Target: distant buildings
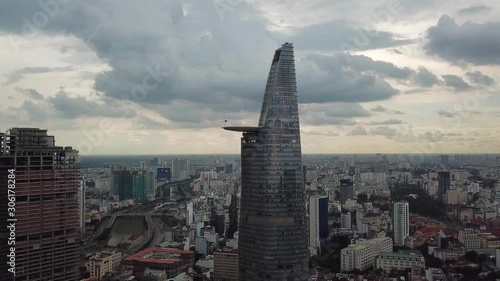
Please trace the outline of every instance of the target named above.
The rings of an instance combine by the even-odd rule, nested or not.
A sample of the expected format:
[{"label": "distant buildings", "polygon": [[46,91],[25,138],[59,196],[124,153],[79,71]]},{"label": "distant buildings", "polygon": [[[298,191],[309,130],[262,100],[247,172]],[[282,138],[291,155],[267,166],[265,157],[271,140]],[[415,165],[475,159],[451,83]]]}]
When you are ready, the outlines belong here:
[{"label": "distant buildings", "polygon": [[409,236],[409,206],[408,202],[395,202],[393,206],[393,219],[394,241],[395,246],[405,246],[405,238]]},{"label": "distant buildings", "polygon": [[309,206],[309,229],[310,233],[309,240],[309,245],[312,247],[318,247],[320,241],[328,237],[329,233],[328,222],[328,196],[314,195],[310,197]]},{"label": "distant buildings", "polygon": [[309,278],[307,236],[301,144],[293,46],[289,42],[275,51],[268,78],[258,127],[225,127],[226,130],[243,132],[241,143],[241,164],[242,176],[239,240],[239,267],[241,280],[290,280],[305,281]]},{"label": "distant buildings", "polygon": [[[78,152],[71,147],[64,147],[56,146],[54,136],[47,135],[47,130],[35,128],[12,128],[6,134],[0,133],[0,173],[2,186],[4,194],[7,195],[7,180],[9,174],[14,175],[16,184],[15,189],[16,201],[15,212],[17,221],[15,227],[16,242],[15,249],[15,258],[16,280],[35,280],[74,281],[78,280],[78,260],[79,254],[78,231],[80,227],[79,216],[78,194],[81,184],[81,180],[78,159]],[[2,247],[7,244],[1,235]],[[3,275],[10,274],[6,270]],[[1,254],[8,255],[8,251]]]},{"label": "distant buildings", "polygon": [[144,168],[133,168],[128,165],[114,164],[111,167],[111,171],[113,195],[118,196],[120,201],[124,200],[133,199],[136,201],[146,201],[148,193],[154,192],[154,174]]},{"label": "distant buildings", "polygon": [[351,180],[347,179],[344,179],[340,180],[340,202],[343,206],[346,202],[346,200],[355,198],[354,197],[353,184]]}]

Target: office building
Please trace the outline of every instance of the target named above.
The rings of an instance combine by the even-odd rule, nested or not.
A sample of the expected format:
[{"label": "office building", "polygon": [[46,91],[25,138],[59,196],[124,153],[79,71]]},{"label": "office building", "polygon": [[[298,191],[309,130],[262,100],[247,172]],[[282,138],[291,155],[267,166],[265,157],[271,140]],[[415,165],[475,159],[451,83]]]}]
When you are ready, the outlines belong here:
[{"label": "office building", "polygon": [[393,206],[393,221],[394,241],[395,246],[404,246],[405,239],[409,236],[409,206],[408,202],[395,202]]},{"label": "office building", "polygon": [[438,175],[438,198],[441,202],[443,199],[443,195],[445,195],[447,191],[451,188],[451,185],[450,172],[439,172]]},{"label": "office building", "polygon": [[360,239],[356,240],[356,244],[359,245],[367,245],[369,244],[374,246],[374,249],[375,255],[380,255],[381,253],[388,252],[393,252],[393,241],[391,237],[376,237],[378,238],[368,239]]},{"label": "office building", "polygon": [[16,217],[17,221],[15,227],[16,241],[15,254],[16,280],[47,280],[48,276],[53,281],[73,281],[78,280],[78,262],[79,254],[78,231],[80,226],[79,219],[78,191],[81,184],[81,180],[78,162],[78,152],[70,147],[64,147],[56,146],[54,136],[49,136],[46,130],[35,128],[12,128],[5,134],[0,134],[1,143],[0,152],[0,171],[2,180],[7,178],[8,169],[15,169]]},{"label": "office building", "polygon": [[288,42],[275,51],[265,91],[258,127],[226,127],[225,130],[244,132],[241,141],[241,176],[242,180],[241,195],[239,241],[239,267],[241,280],[287,280],[306,281],[309,275],[306,217],[299,119],[293,45]]},{"label": "office building", "polygon": [[314,247],[318,247],[320,241],[327,238],[329,234],[328,221],[328,196],[314,195],[310,197],[309,206],[309,227],[310,235],[309,246]]},{"label": "office building", "polygon": [[346,200],[354,198],[353,185],[352,181],[348,179],[344,179],[340,180],[340,202],[343,206],[346,202]]},{"label": "office building", "polygon": [[238,229],[238,202],[237,195],[239,187],[238,184],[237,184],[231,197],[231,202],[229,208],[229,225],[226,234],[226,239],[233,239],[234,235],[234,234]]},{"label": "office building", "polygon": [[189,175],[189,160],[187,159],[173,159],[172,162],[172,177],[178,180],[183,179],[181,176],[183,175],[183,171],[184,173],[184,175]]},{"label": "office building", "polygon": [[213,252],[214,258],[214,270],[213,275],[214,281],[239,281],[238,266],[238,254],[237,250],[227,249],[218,250]]}]

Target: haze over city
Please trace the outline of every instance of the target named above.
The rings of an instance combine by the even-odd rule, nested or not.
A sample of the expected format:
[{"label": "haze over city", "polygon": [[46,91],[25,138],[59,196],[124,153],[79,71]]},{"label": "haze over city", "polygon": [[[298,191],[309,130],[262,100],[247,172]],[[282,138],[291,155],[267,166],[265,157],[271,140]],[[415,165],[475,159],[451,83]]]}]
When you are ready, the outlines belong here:
[{"label": "haze over city", "polygon": [[1,1],[0,6],[0,98],[0,127],[3,131],[13,126],[46,128],[57,137],[57,143],[72,145],[83,154],[239,154],[239,136],[222,130],[221,126],[256,125],[269,65],[269,53],[285,42],[293,42],[295,48],[303,153],[500,153],[499,107],[500,5],[497,1],[250,1],[120,1],[119,5],[111,1],[41,1]]}]

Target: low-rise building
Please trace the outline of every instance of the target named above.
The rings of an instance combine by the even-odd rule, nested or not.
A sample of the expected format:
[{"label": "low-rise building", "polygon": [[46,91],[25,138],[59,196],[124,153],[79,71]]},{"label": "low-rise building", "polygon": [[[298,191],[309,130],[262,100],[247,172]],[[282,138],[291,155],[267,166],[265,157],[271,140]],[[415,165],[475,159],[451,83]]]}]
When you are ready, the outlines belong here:
[{"label": "low-rise building", "polygon": [[187,272],[190,267],[193,266],[194,260],[194,253],[190,251],[168,248],[149,248],[126,258],[122,261],[126,265],[133,266],[133,272],[136,277],[143,278],[146,268],[153,270],[161,270],[165,272],[167,278],[172,278],[183,272]]},{"label": "low-rise building", "polygon": [[478,234],[473,231],[473,229],[466,229],[459,231],[458,239],[458,241],[464,245],[466,251],[477,249],[481,248],[481,240]]},{"label": "low-rise building", "polygon": [[373,266],[373,260],[375,252],[375,248],[374,245],[368,243],[363,245],[359,244],[352,244],[345,248],[341,250],[341,272],[348,272],[353,270],[358,269],[362,271],[367,269]]},{"label": "low-rise building", "polygon": [[113,256],[100,253],[97,253],[97,254],[91,257],[90,257],[88,265],[88,270],[90,273],[90,277],[96,278],[99,281],[109,272],[112,272],[113,268],[113,262],[112,257]]},{"label": "low-rise building", "polygon": [[383,253],[375,258],[375,265],[376,269],[380,268],[384,270],[389,271],[392,269],[401,270],[405,270],[411,268],[420,268],[424,267],[425,263],[424,257],[420,254],[413,252],[402,252],[398,253]]}]

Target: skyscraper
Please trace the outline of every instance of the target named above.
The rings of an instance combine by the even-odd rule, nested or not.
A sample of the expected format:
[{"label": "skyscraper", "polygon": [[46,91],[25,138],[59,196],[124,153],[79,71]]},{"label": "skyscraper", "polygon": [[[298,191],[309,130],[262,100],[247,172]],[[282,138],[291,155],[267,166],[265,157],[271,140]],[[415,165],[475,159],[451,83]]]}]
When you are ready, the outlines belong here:
[{"label": "skyscraper", "polygon": [[343,179],[341,180],[340,181],[340,193],[339,191],[340,197],[340,201],[341,205],[344,205],[347,199],[351,199],[354,197],[353,188],[353,184],[351,180],[347,179]]},{"label": "skyscraper", "polygon": [[327,238],[329,234],[328,223],[328,196],[314,195],[310,197],[309,206],[309,230],[310,234],[309,239],[309,246],[314,247],[318,247],[320,241]]},{"label": "skyscraper", "polygon": [[451,185],[450,172],[439,172],[438,175],[438,196],[439,196],[438,200],[441,201],[443,200],[443,194],[444,196],[449,189],[450,189]]},{"label": "skyscraper", "polygon": [[[77,195],[80,184],[80,175],[78,163],[78,152],[70,147],[56,147],[54,137],[47,135],[47,131],[35,128],[13,128],[5,134],[0,134],[2,141],[0,148],[0,171],[2,179],[7,179],[6,171],[11,170],[15,177],[15,193],[16,197],[15,214],[16,221],[15,226],[15,258],[16,280],[40,280],[71,281],[78,280],[79,245],[78,241],[79,219],[79,210]],[[12,280],[3,271],[1,280]],[[7,194],[6,185],[2,185],[2,193]]]},{"label": "skyscraper", "polygon": [[288,280],[304,281],[308,279],[308,256],[305,202],[301,150],[297,94],[293,45],[288,42],[275,51],[265,91],[258,127],[226,127],[225,130],[243,132],[241,143],[241,160],[242,178],[239,237],[239,267],[241,280],[272,280],[277,281]]},{"label": "skyscraper", "polygon": [[409,236],[409,206],[408,202],[395,202],[393,206],[393,218],[394,240],[394,244],[397,246],[403,246],[406,237]]}]

